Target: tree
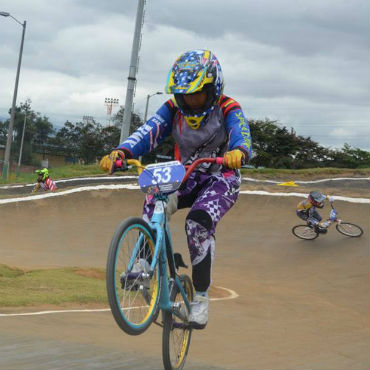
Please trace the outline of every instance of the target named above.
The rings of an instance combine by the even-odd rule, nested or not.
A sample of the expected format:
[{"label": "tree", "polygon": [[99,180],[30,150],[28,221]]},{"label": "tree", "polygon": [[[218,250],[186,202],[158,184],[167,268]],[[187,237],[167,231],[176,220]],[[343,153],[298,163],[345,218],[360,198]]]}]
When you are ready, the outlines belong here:
[{"label": "tree", "polygon": [[[43,116],[39,113],[34,112],[31,107],[31,100],[28,99],[15,108],[14,125],[13,131],[14,137],[14,141],[11,150],[11,158],[17,157],[18,159],[21,143],[24,123],[25,115],[26,117],[26,122],[22,155],[22,163],[27,164],[31,164],[33,160],[34,145],[38,148],[48,144],[51,135],[55,132],[52,124],[47,117]],[[9,123],[9,119],[0,125],[0,141],[6,138],[7,130]]]},{"label": "tree", "polygon": [[[140,116],[132,111],[130,126],[129,134],[133,133],[136,129],[137,129],[144,123]],[[121,106],[118,112],[114,115],[112,120],[115,127],[117,127],[121,132],[121,128],[123,119],[124,112],[124,108],[125,107]],[[117,142],[116,146],[119,144]]]},{"label": "tree", "polygon": [[332,152],[332,165],[336,167],[351,168],[365,168],[370,167],[370,153],[366,151],[356,148],[352,147],[346,142],[341,150],[336,150]]},{"label": "tree", "polygon": [[6,146],[7,133],[8,129],[8,124],[6,122],[2,122],[0,119],[0,145]]},{"label": "tree", "polygon": [[260,120],[255,121],[250,119],[249,123],[253,142],[253,147],[255,156],[251,161],[255,166],[293,168],[295,157],[299,149],[298,141],[293,128],[289,131],[285,126],[281,127],[278,125],[276,121],[272,121],[266,118],[264,121]]},{"label": "tree", "polygon": [[54,141],[55,145],[59,147],[63,147],[67,155],[74,158],[79,158],[86,164],[95,162],[97,158],[104,155],[103,128],[100,123],[98,123],[93,120],[88,122],[78,122],[74,124],[68,121],[64,123],[64,127],[58,131]]}]

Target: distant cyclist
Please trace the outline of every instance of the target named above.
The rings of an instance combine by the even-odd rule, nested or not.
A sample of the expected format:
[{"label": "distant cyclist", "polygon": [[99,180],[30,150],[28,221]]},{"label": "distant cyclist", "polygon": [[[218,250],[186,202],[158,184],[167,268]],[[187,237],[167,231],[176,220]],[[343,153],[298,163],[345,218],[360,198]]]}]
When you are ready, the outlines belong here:
[{"label": "distant cyclist", "polygon": [[[241,181],[239,168],[251,157],[251,138],[249,126],[239,103],[232,98],[223,94],[224,81],[220,63],[214,54],[208,50],[194,50],[182,54],[174,63],[167,77],[166,93],[173,94],[172,98],[166,101],[149,120],[109,154],[102,159],[100,165],[105,171],[112,172],[118,158],[137,158],[153,150],[169,136],[173,137],[176,143],[174,156],[184,165],[189,165],[199,158],[213,157],[223,157],[225,166],[206,164],[201,165],[191,175],[181,190],[174,194],[177,208],[191,208],[186,218],[185,227],[192,266],[192,278],[196,293],[191,307],[190,321],[194,327],[200,329],[207,325],[209,304],[208,291],[211,281],[211,269],[215,246],[215,230],[219,221],[237,200]],[[154,211],[154,198],[147,195],[144,207],[143,218],[149,222]]]},{"label": "distant cyclist", "polygon": [[34,172],[38,175],[37,179],[37,183],[34,189],[33,188],[33,192],[37,192],[41,189],[45,191],[55,191],[57,188],[55,183],[50,177],[49,172],[47,168],[37,170]]},{"label": "distant cyclist", "polygon": [[327,227],[331,224],[327,221],[322,221],[321,215],[317,212],[316,208],[320,208],[320,209],[324,207],[324,202],[327,198],[331,204],[334,202],[333,196],[325,195],[317,191],[311,191],[306,199],[298,203],[296,210],[297,216],[302,219],[306,221],[309,226],[316,229],[319,232],[324,233],[327,231]]}]

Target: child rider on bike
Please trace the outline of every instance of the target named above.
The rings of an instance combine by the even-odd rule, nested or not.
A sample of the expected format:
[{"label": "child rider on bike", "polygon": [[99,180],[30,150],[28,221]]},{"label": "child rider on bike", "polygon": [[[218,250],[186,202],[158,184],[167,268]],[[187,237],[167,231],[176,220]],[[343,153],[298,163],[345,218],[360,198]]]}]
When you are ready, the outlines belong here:
[{"label": "child rider on bike", "polygon": [[333,197],[328,195],[326,196],[317,191],[311,191],[306,199],[298,203],[296,211],[297,216],[302,219],[306,221],[309,226],[315,228],[319,232],[323,233],[327,232],[327,227],[331,224],[327,221],[322,222],[322,218],[320,214],[316,210],[316,208],[323,208],[325,199],[328,199],[330,203],[333,203],[334,201]]},{"label": "child rider on bike", "polygon": [[[219,221],[235,203],[238,197],[241,179],[239,170],[242,164],[248,161],[251,155],[251,137],[248,123],[239,104],[233,99],[223,94],[224,82],[221,67],[215,55],[210,50],[196,50],[183,53],[178,57],[169,72],[165,91],[175,96],[166,101],[151,118],[108,155],[102,158],[100,165],[106,171],[113,172],[116,159],[136,158],[151,151],[163,142],[167,136],[172,135],[175,141],[175,157],[184,165],[189,165],[199,158],[224,156],[224,166],[204,163],[195,170],[182,188],[176,193],[177,209],[190,208],[186,218],[185,228],[192,266],[192,280],[196,292],[192,305],[190,320],[194,328],[202,329],[207,325],[209,304],[208,291],[211,281],[211,268],[215,247],[215,229]],[[146,196],[142,218],[149,222],[154,210],[153,196]]]},{"label": "child rider on bike", "polygon": [[37,183],[33,191],[33,192],[37,192],[40,188],[44,190],[45,191],[55,191],[57,188],[55,182],[50,178],[48,169],[47,168],[43,168],[43,169],[34,171],[38,174],[37,181]]}]

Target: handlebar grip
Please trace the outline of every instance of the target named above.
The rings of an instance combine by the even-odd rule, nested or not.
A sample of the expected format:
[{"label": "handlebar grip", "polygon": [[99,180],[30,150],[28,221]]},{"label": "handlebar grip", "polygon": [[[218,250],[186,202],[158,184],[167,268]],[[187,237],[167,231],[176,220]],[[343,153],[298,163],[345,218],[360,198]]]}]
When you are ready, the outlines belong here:
[{"label": "handlebar grip", "polygon": [[224,158],[222,157],[216,157],[216,159],[215,163],[219,165],[223,165],[224,163]]}]

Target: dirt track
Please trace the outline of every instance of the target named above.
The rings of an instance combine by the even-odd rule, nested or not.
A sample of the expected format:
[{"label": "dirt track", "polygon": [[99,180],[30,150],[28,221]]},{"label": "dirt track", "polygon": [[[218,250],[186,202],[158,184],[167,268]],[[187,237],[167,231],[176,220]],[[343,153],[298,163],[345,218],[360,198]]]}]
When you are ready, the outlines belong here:
[{"label": "dirt track", "polygon": [[[341,218],[361,225],[365,229],[362,238],[350,239],[341,235],[333,228],[325,235],[312,242],[298,240],[290,232],[291,227],[299,222],[294,211],[298,198],[241,195],[236,205],[220,223],[216,236],[216,259],[213,270],[213,284],[233,289],[240,295],[236,300],[211,302],[210,321],[206,330],[194,332],[185,369],[369,369],[369,204],[336,203]],[[113,232],[120,220],[130,215],[140,215],[143,196],[139,191],[120,191],[88,192],[35,201],[0,205],[1,263],[28,268],[58,266],[89,266],[104,267],[109,243]],[[55,314],[42,316],[0,317],[0,369],[162,369],[161,356],[161,329],[155,326],[140,337],[129,337],[118,328],[109,312]],[[172,231],[176,247],[189,263],[183,227],[185,211],[180,211],[172,218]],[[329,213],[326,207],[322,214]]]}]

